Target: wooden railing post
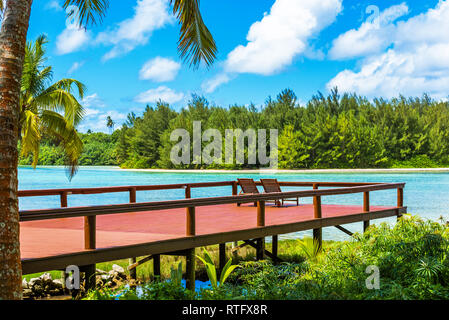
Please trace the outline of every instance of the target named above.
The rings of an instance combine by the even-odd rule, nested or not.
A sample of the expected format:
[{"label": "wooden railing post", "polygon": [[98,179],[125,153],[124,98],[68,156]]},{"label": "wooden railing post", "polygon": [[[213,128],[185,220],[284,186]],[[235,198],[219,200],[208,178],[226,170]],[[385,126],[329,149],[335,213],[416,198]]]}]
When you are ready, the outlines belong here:
[{"label": "wooden railing post", "polygon": [[397,206],[398,208],[403,207],[403,188],[398,188],[397,191]]},{"label": "wooden railing post", "polygon": [[[257,226],[260,227],[264,227],[265,225],[265,201],[258,201],[257,204]],[[256,247],[257,245],[256,252],[256,256],[257,260],[263,260],[264,258],[265,242],[265,238],[258,238],[256,241]]]},{"label": "wooden railing post", "polygon": [[132,203],[136,203],[136,187],[133,187],[129,189],[129,202]]},{"label": "wooden railing post", "polygon": [[[370,203],[369,192],[364,192],[363,201],[363,211],[367,213],[370,211]],[[368,220],[363,222],[363,228],[364,232],[367,230],[370,225],[370,221]]]},{"label": "wooden railing post", "polygon": [[[195,289],[195,248],[187,249],[186,260],[186,285],[187,289],[194,291]],[[186,236],[194,236],[196,232],[195,221],[195,207],[186,207]],[[185,198],[191,198],[191,188],[187,185],[185,188]]]},{"label": "wooden railing post", "polygon": [[[84,235],[85,249],[91,250],[96,248],[96,216],[84,216]],[[96,278],[95,274],[96,270],[96,264],[92,264],[90,265],[86,265],[81,267],[80,271],[84,272],[85,276],[85,289],[86,291],[96,286]]]},{"label": "wooden railing post", "polygon": [[68,194],[67,191],[63,191],[60,195],[60,201],[61,207],[68,207],[68,196],[67,198]]},{"label": "wooden railing post", "polygon": [[[403,203],[403,188],[398,188],[397,191],[397,206],[398,208],[402,208],[404,206]],[[398,210],[397,221],[402,215],[401,213],[400,215]]]},{"label": "wooden railing post", "polygon": [[[314,196],[313,200],[314,208],[314,218],[317,219],[321,219],[322,217],[321,197],[322,196]],[[319,248],[321,249],[322,245],[322,228],[316,228],[318,229],[313,229],[313,236],[314,240],[318,243]],[[314,184],[314,188],[315,190],[315,186]]]},{"label": "wooden railing post", "polygon": [[[136,187],[133,187],[129,189],[129,202],[132,203],[136,203]],[[134,268],[129,271],[129,275],[131,279],[137,280],[137,268],[138,267]],[[129,265],[131,265],[137,262],[137,261],[136,257],[132,257],[130,258],[129,259]]]}]

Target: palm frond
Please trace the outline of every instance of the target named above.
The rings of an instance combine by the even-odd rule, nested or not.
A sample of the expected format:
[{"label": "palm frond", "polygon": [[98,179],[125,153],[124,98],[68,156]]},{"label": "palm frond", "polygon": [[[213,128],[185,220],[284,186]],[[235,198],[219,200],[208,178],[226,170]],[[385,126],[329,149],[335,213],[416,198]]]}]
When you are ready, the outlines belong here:
[{"label": "palm frond", "polygon": [[33,160],[32,164],[35,168],[38,162],[40,141],[41,137],[39,129],[39,116],[31,111],[29,110],[25,110],[22,117],[21,128],[21,154],[25,156],[29,154],[30,152],[33,153]]},{"label": "palm frond", "polygon": [[78,161],[83,149],[83,144],[76,129],[71,125],[67,121],[63,116],[56,112],[48,110],[43,110],[40,116],[41,124],[45,129],[45,132],[58,138],[62,145],[66,158],[66,164],[70,180],[75,175],[78,169]]},{"label": "palm frond", "polygon": [[77,88],[78,94],[81,98],[83,97],[86,89],[84,85],[78,81],[73,79],[62,79],[44,90],[39,96],[33,97],[33,100],[29,102],[29,105],[36,104],[40,109],[63,112],[65,118],[71,126],[77,126],[84,116],[84,109],[72,93],[72,88],[73,84]]},{"label": "palm frond", "polygon": [[199,8],[199,0],[170,0],[170,2],[173,6],[173,12],[181,25],[180,38],[178,42],[178,51],[180,55],[185,61],[189,61],[190,65],[197,68],[202,61],[204,61],[208,67],[214,62],[217,52],[216,44],[210,32],[204,23]]},{"label": "palm frond", "polygon": [[[92,24],[96,25],[96,18],[99,18],[100,24],[108,8],[109,4],[109,0],[66,0],[63,5],[63,8],[66,9],[72,5],[76,6],[79,10],[79,19],[78,24],[81,28],[81,26],[87,26]],[[72,17],[75,12],[72,11],[67,17]]]}]

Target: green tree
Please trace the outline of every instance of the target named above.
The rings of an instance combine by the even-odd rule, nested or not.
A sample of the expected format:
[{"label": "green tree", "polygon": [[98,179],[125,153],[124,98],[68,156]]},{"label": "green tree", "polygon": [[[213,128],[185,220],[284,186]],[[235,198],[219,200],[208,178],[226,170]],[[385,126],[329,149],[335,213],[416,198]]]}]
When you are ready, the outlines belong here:
[{"label": "green tree", "polygon": [[84,109],[73,94],[73,86],[76,90],[78,95],[82,100],[85,90],[85,85],[74,79],[62,79],[52,84],[52,66],[46,66],[45,45],[47,41],[46,36],[39,36],[36,41],[27,43],[25,50],[25,59],[23,67],[20,101],[19,139],[21,144],[21,152],[23,156],[33,152],[33,166],[37,166],[39,155],[39,149],[42,136],[44,134],[58,142],[62,146],[70,172],[70,176],[73,176],[77,169],[78,160],[83,148],[82,142],[78,135],[76,127],[83,117]]}]

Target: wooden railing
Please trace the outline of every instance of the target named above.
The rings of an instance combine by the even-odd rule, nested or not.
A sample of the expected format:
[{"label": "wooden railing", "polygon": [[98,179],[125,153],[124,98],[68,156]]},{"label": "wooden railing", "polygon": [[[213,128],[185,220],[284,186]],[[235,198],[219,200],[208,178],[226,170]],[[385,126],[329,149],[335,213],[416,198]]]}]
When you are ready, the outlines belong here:
[{"label": "wooden railing", "polygon": [[[159,248],[153,250],[154,269],[158,271],[160,261],[158,256],[170,248],[174,250],[187,250],[188,286],[194,286],[194,247],[200,245],[220,244],[220,258],[224,255],[224,241],[234,241],[245,239],[256,239],[257,257],[262,259],[265,251],[263,237],[273,235],[273,255],[277,257],[277,235],[280,234],[298,231],[298,224],[267,226],[265,217],[266,201],[299,197],[300,198],[313,197],[314,217],[308,224],[307,229],[313,229],[314,238],[321,244],[322,238],[322,227],[334,226],[348,233],[340,224],[363,221],[365,229],[369,226],[369,220],[394,215],[399,216],[407,210],[403,206],[403,195],[404,183],[360,183],[338,182],[278,182],[285,187],[312,187],[310,190],[238,195],[238,185],[236,181],[138,186],[128,186],[93,188],[78,188],[19,191],[19,197],[47,196],[60,195],[61,208],[50,209],[20,210],[20,222],[63,218],[84,217],[84,242],[85,252],[68,254],[60,257],[47,257],[22,261],[26,273],[38,272],[60,268],[73,263],[80,264],[86,274],[95,274],[95,263],[126,258],[130,258],[130,263],[136,263],[135,257],[148,253],[147,244],[139,244],[110,248],[96,249],[96,216],[125,213],[186,208],[186,238],[176,245],[156,244]],[[220,234],[196,237],[196,207],[251,202],[257,203],[255,227],[249,229],[234,231],[227,235]],[[327,196],[352,194],[363,193],[363,209],[359,215],[346,216],[322,220],[322,207],[321,198]],[[101,205],[78,207],[68,207],[68,196],[75,194],[97,194],[129,191],[129,203],[123,204]],[[148,202],[137,202],[137,191],[166,190],[185,189],[185,199]],[[370,192],[397,189],[397,207],[370,211]],[[232,186],[232,195],[228,196],[200,198],[191,198],[191,188],[223,187]],[[96,253],[97,257],[87,256],[91,253]],[[319,187],[328,187],[320,190]]]},{"label": "wooden railing", "polygon": [[[100,205],[81,207],[66,207],[51,209],[20,210],[20,222],[62,218],[85,217],[85,249],[95,249],[96,222],[94,218],[98,215],[118,214],[123,213],[186,208],[186,236],[192,236],[196,235],[195,216],[195,207],[248,202],[257,202],[257,227],[265,226],[265,201],[299,197],[302,198],[313,197],[314,213],[314,218],[318,219],[322,218],[321,197],[325,196],[363,193],[363,212],[370,212],[369,193],[375,191],[393,189],[397,189],[397,208],[403,208],[403,193],[404,183],[349,183],[319,182],[280,182],[280,186],[313,186],[312,190],[293,191],[273,193],[265,193],[246,195],[236,195],[237,185],[235,181],[228,181],[224,182],[215,182],[150,186],[134,186],[76,189],[33,190],[19,191],[19,197],[32,196],[60,195],[62,204],[67,205],[67,194],[87,194],[130,191],[130,203],[125,204]],[[186,189],[186,199],[136,203],[136,191],[149,190],[182,189]],[[217,187],[220,186],[233,186],[233,196],[200,198],[190,198],[190,189],[201,187]],[[318,186],[341,187],[336,189],[318,189]]]}]

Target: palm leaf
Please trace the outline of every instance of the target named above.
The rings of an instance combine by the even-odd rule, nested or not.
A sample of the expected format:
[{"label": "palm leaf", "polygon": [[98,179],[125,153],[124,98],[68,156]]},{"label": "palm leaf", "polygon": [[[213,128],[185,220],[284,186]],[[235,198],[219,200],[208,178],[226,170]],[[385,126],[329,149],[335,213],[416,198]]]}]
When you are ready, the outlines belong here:
[{"label": "palm leaf", "polygon": [[217,50],[216,44],[210,32],[204,23],[199,8],[199,0],[170,0],[170,2],[173,6],[173,12],[181,25],[180,34],[180,38],[178,42],[178,51],[181,57],[186,61],[190,61],[190,65],[197,68],[202,60],[209,66],[210,66],[216,58]]},{"label": "palm leaf", "polygon": [[61,142],[66,158],[66,164],[70,180],[75,175],[78,169],[78,161],[83,149],[83,144],[75,128],[67,122],[67,121],[63,116],[56,112],[48,110],[43,110],[40,116],[41,124],[44,128],[45,132],[52,136],[56,137]]},{"label": "palm leaf", "polygon": [[38,162],[39,152],[39,148],[41,136],[39,130],[39,116],[31,111],[27,109],[22,116],[21,127],[21,154],[25,156],[29,154],[30,152],[33,153],[33,160],[32,164],[35,168]]},{"label": "palm leaf", "polygon": [[[76,6],[79,10],[79,19],[78,24],[81,28],[81,26],[95,25],[97,16],[100,22],[100,24],[105,14],[107,9],[109,5],[109,0],[66,0],[63,5],[63,8],[66,9],[72,5]],[[71,12],[67,17],[72,17],[75,12]]]}]

